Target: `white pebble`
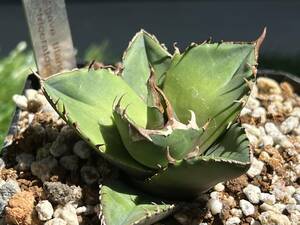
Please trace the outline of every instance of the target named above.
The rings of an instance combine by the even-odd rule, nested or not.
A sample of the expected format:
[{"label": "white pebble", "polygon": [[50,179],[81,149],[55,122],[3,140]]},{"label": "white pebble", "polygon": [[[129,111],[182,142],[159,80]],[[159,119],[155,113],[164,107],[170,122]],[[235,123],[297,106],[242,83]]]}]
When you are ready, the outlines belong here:
[{"label": "white pebble", "polygon": [[267,134],[272,137],[275,143],[279,143],[279,141],[281,141],[283,135],[274,123],[270,122],[267,122],[265,125],[265,129]]},{"label": "white pebble", "polygon": [[278,212],[280,212],[276,206],[274,205],[270,205],[266,203],[264,203],[259,206],[262,212],[263,211],[272,211],[280,213]]},{"label": "white pebble", "polygon": [[232,217],[228,219],[227,219],[225,223],[225,225],[236,225],[240,224],[241,221],[239,217]]},{"label": "white pebble", "polygon": [[286,209],[286,205],[281,203],[278,203],[274,204],[274,206],[279,213],[281,213]]},{"label": "white pebble", "polygon": [[225,187],[222,183],[219,183],[215,185],[214,188],[216,191],[220,192],[224,191]]},{"label": "white pebble", "polygon": [[55,218],[53,219],[52,219],[46,222],[44,225],[67,225],[67,222],[60,218]]},{"label": "white pebble", "polygon": [[240,115],[241,116],[250,115],[252,111],[252,110],[246,107],[245,107],[241,110]]},{"label": "white pebble", "polygon": [[287,186],[285,189],[285,190],[290,196],[294,194],[296,191],[295,187],[290,185],[291,186]]},{"label": "white pebble", "polygon": [[238,217],[240,218],[244,215],[243,214],[242,210],[236,208],[232,208],[230,211],[230,212],[234,217]]},{"label": "white pebble", "polygon": [[253,135],[257,137],[260,137],[261,133],[261,130],[258,128],[252,125],[246,124],[245,123],[241,125],[245,128],[245,130],[246,132]]},{"label": "white pebble", "polygon": [[214,191],[210,193],[210,197],[213,199],[219,199],[220,195],[220,193],[216,191]]},{"label": "white pebble", "polygon": [[64,222],[65,220],[67,225],[78,225],[79,223],[77,217],[76,210],[74,206],[71,204],[69,203],[64,206],[59,205],[56,209],[54,213],[54,217],[56,218],[60,218],[64,220]]},{"label": "white pebble", "polygon": [[21,95],[13,95],[13,100],[17,106],[18,107],[22,110],[27,110],[27,98],[25,96]]},{"label": "white pebble", "polygon": [[38,214],[38,216],[41,221],[45,221],[51,219],[54,211],[52,206],[50,202],[48,200],[44,200],[42,201],[41,201],[37,204],[35,208]]},{"label": "white pebble", "polygon": [[263,170],[264,164],[262,161],[258,160],[254,157],[252,159],[251,165],[248,171],[247,170],[247,175],[253,178],[254,177],[260,174],[261,174],[262,170]]},{"label": "white pebble", "polygon": [[276,200],[275,196],[271,194],[267,193],[261,193],[260,198],[261,201],[268,204],[272,205],[275,204]]},{"label": "white pebble", "polygon": [[261,192],[260,188],[254,185],[250,184],[248,184],[243,190],[244,194],[246,195],[250,202],[255,204],[259,203],[260,199]]},{"label": "white pebble", "polygon": [[37,94],[38,94],[37,90],[33,89],[26,89],[25,91],[25,95],[28,100],[30,100],[35,99]]},{"label": "white pebble", "polygon": [[291,113],[290,115],[293,116],[300,118],[300,107],[295,107]]},{"label": "white pebble", "polygon": [[215,215],[221,213],[223,206],[222,202],[220,200],[216,199],[210,199],[207,204],[208,208],[214,216]]},{"label": "white pebble", "polygon": [[293,103],[290,101],[285,101],[283,104],[283,111],[286,113],[291,113],[293,109]]},{"label": "white pebble", "polygon": [[265,135],[264,137],[263,135],[261,139],[264,146],[273,146],[274,142],[272,137],[268,135]]},{"label": "white pebble", "polygon": [[83,214],[86,215],[93,214],[94,212],[94,206],[88,205],[86,206],[82,206],[77,208],[76,211],[77,215]]},{"label": "white pebble", "polygon": [[298,204],[300,205],[300,194],[296,193],[293,195],[294,200],[295,199],[297,203]]},{"label": "white pebble", "polygon": [[260,102],[256,99],[251,96],[250,95],[247,101],[246,106],[246,107],[252,110],[253,110],[260,106]]},{"label": "white pebble", "polygon": [[266,121],[266,111],[263,107],[259,107],[255,109],[254,109],[251,115],[252,115],[252,117],[256,118],[260,118],[260,122],[263,123],[267,122]]},{"label": "white pebble", "polygon": [[291,225],[291,224],[287,216],[271,211],[266,211],[268,212],[263,212],[259,217],[259,219],[262,225]]},{"label": "white pebble", "polygon": [[241,200],[240,201],[240,206],[244,215],[246,216],[253,215],[255,212],[255,208],[250,202],[243,199]]},{"label": "white pebble", "polygon": [[297,117],[291,116],[289,117],[281,123],[280,128],[280,129],[282,133],[287,134],[289,133],[299,125],[299,119]]}]

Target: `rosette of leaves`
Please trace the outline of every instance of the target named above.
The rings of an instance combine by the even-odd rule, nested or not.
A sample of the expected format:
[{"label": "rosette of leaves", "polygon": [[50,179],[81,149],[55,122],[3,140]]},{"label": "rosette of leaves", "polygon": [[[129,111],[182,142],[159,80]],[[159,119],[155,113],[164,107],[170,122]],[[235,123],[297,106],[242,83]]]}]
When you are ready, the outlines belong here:
[{"label": "rosette of leaves", "polygon": [[176,201],[191,199],[204,192],[217,183],[231,179],[246,172],[250,164],[250,155],[249,144],[244,131],[236,121],[250,91],[250,84],[255,78],[258,50],[266,32],[256,41],[247,43],[241,42],[237,43],[231,42],[192,44],[182,53],[176,48],[174,54],[170,54],[163,45],[159,43],[155,37],[142,30],[135,35],[123,57],[123,70],[114,70],[110,68],[84,68],[55,75],[41,82],[46,97],[62,118],[78,132],[84,140],[88,143],[106,159],[124,172],[121,176],[123,180],[104,182],[101,186],[100,192],[101,210],[101,223],[110,225],[150,224],[170,214],[176,207]]}]

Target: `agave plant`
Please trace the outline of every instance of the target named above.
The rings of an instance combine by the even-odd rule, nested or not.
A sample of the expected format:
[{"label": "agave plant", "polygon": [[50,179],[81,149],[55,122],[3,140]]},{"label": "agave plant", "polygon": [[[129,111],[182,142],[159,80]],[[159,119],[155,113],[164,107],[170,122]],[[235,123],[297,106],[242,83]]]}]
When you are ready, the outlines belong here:
[{"label": "agave plant", "polygon": [[82,138],[101,154],[106,159],[124,172],[119,181],[104,181],[100,188],[101,218],[103,224],[111,225],[150,224],[166,216],[176,208],[175,202],[194,198],[216,184],[237,177],[249,169],[250,157],[249,143],[243,129],[236,121],[249,93],[249,85],[255,78],[258,50],[263,40],[265,31],[257,41],[246,43],[236,43],[230,42],[191,44],[182,54],[175,46],[175,53],[171,54],[151,35],[142,30],[133,39],[123,57],[122,71],[109,68],[84,68],[55,75],[41,82],[46,97],[62,118],[80,134]]}]

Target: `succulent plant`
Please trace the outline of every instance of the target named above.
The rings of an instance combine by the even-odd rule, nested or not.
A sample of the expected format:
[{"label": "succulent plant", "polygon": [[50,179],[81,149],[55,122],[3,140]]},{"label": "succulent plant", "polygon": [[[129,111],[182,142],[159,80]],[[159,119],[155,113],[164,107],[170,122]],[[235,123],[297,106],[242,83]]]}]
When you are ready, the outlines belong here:
[{"label": "succulent plant", "polygon": [[244,131],[236,121],[249,93],[251,84],[255,78],[258,50],[263,40],[265,31],[257,41],[246,43],[236,43],[230,42],[191,44],[182,54],[176,47],[173,55],[151,35],[142,30],[133,39],[123,57],[123,66],[121,70],[103,67],[97,69],[84,68],[55,75],[41,82],[46,97],[62,118],[76,130],[86,142],[92,146],[106,159],[125,172],[118,181],[104,181],[100,190],[101,212],[102,223],[109,225],[150,224],[164,217],[177,208],[175,202],[191,199],[206,191],[217,183],[234,178],[244,173],[249,168],[251,155],[247,138]]}]

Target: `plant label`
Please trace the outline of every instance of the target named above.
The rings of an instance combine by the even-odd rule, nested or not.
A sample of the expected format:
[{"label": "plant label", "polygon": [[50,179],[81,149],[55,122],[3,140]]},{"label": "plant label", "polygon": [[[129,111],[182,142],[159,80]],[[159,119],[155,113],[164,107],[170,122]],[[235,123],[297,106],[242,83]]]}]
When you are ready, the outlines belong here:
[{"label": "plant label", "polygon": [[73,44],[64,0],[23,0],[26,15],[28,24],[38,70],[40,76],[44,78],[62,71],[75,69],[76,65],[75,52]]}]

